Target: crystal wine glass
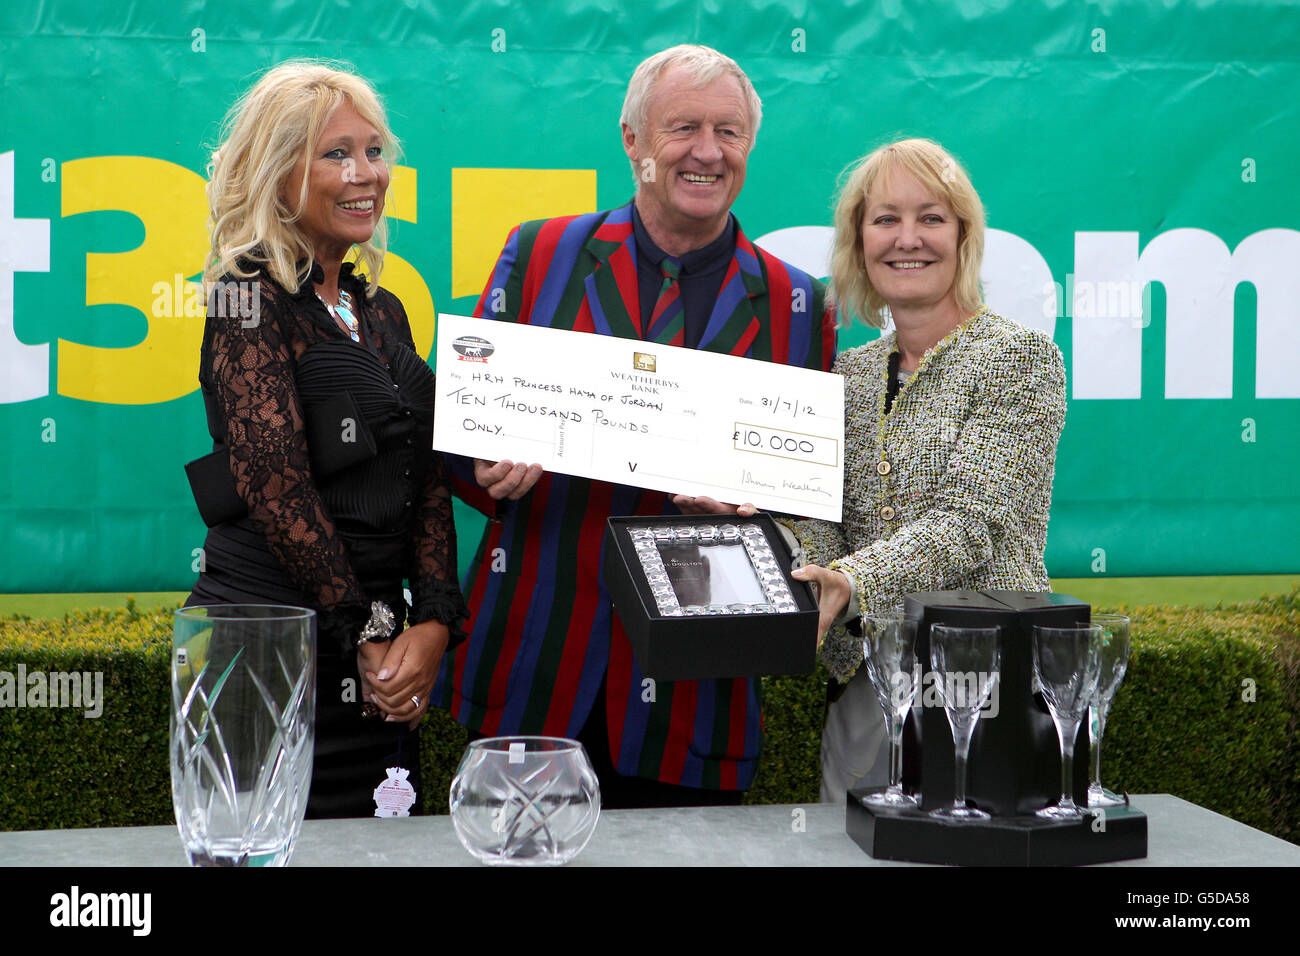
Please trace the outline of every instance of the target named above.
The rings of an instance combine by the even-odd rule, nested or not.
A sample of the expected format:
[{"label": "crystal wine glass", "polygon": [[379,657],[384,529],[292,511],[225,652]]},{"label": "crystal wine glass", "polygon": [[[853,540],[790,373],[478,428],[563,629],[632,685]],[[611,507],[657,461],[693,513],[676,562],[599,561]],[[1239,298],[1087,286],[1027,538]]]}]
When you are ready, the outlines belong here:
[{"label": "crystal wine glass", "polygon": [[915,651],[917,621],[908,619],[901,611],[865,615],[864,657],[868,672],[885,717],[889,733],[890,767],[889,787],[884,791],[871,793],[861,799],[864,803],[878,806],[901,807],[916,807],[916,797],[904,793],[901,783],[901,746],[904,721],[913,704],[919,679],[919,667]]},{"label": "crystal wine glass", "polygon": [[1092,749],[1091,780],[1088,792],[1088,806],[1093,807],[1119,806],[1125,804],[1125,800],[1102,786],[1100,773],[1101,749],[1106,723],[1113,698],[1126,673],[1130,652],[1130,619],[1125,615],[1093,613],[1091,622],[1102,627],[1099,679],[1090,703],[1089,733]]},{"label": "crystal wine glass", "polygon": [[931,663],[936,673],[939,688],[955,744],[955,798],[952,806],[935,809],[929,814],[936,818],[958,821],[989,819],[989,813],[966,805],[967,763],[971,738],[982,709],[987,703],[1000,671],[999,629],[995,627],[963,627],[933,625],[930,630]]},{"label": "crystal wine glass", "polygon": [[1061,794],[1057,803],[1037,811],[1037,816],[1059,820],[1078,820],[1084,815],[1073,799],[1072,769],[1076,734],[1097,684],[1102,628],[1096,624],[1080,624],[1066,627],[1034,626],[1032,641],[1034,670],[1058,733],[1061,755]]}]

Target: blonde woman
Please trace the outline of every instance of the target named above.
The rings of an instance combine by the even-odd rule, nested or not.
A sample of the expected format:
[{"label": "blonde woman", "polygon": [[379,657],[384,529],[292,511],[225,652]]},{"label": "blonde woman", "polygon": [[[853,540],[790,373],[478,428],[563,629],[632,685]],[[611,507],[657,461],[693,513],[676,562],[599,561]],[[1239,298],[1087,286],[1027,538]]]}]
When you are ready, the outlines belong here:
[{"label": "blonde woman", "polygon": [[833,369],[845,377],[846,427],[844,514],[840,526],[811,520],[793,524],[810,564],[796,574],[819,585],[823,658],[833,678],[822,748],[822,800],[834,803],[868,775],[885,739],[884,720],[862,663],[862,643],[844,627],[863,613],[896,608],[907,592],[967,588],[1047,590],[1050,586],[1043,561],[1057,444],[1065,418],[1065,375],[1060,353],[1049,337],[992,312],[981,303],[979,280],[985,229],[983,206],[961,164],[938,144],[920,138],[882,145],[854,166],[836,206],[831,280],[840,313],[883,329],[887,313],[894,329],[866,346],[839,353]]},{"label": "blonde woman", "polygon": [[[215,452],[189,467],[201,513],[209,526],[202,571],[187,604],[271,603],[309,606],[318,612],[317,737],[308,816],[372,816],[372,795],[390,767],[406,767],[418,792],[418,756],[414,728],[423,717],[441,658],[467,613],[455,577],[455,537],[445,466],[431,447],[434,375],[416,350],[401,302],[378,285],[387,241],[383,212],[395,142],[377,95],[363,78],[315,62],[288,62],[269,71],[233,106],[209,172],[212,248],[205,276],[210,298],[199,372]],[[404,603],[403,583],[409,583],[413,606]],[[355,249],[358,266],[343,260]]]}]

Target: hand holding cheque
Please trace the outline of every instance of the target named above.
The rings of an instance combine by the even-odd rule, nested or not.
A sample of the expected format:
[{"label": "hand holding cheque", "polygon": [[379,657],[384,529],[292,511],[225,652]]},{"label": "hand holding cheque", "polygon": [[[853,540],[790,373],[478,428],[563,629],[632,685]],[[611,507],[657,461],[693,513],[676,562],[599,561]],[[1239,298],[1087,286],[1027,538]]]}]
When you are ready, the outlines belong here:
[{"label": "hand holding cheque", "polygon": [[477,458],[474,461],[474,477],[479,486],[485,489],[494,500],[518,500],[528,493],[541,477],[543,470],[542,465],[518,463],[505,459],[495,462]]}]

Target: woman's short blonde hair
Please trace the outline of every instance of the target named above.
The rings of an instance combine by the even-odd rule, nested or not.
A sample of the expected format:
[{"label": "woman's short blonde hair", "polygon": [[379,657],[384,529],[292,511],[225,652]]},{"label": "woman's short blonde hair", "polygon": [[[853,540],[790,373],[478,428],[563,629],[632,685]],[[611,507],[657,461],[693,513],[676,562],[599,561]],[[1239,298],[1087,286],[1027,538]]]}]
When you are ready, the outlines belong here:
[{"label": "woman's short blonde hair", "polygon": [[[227,273],[246,279],[253,274],[243,270],[238,261],[244,258],[261,266],[282,286],[295,291],[310,274],[314,251],[297,224],[309,191],[312,153],[334,111],[346,101],[380,133],[385,157],[395,161],[398,144],[390,129],[382,102],[369,83],[360,76],[319,60],[291,60],[271,68],[232,107],[223,124],[222,144],[212,153],[206,188],[211,214],[211,250],[203,277],[209,285]],[[376,291],[386,249],[387,227],[382,217],[369,241],[358,245],[359,257],[368,277],[368,295]],[[305,171],[299,196],[287,203],[282,195],[286,181],[301,158]]]},{"label": "woman's short blonde hair", "polygon": [[896,141],[877,148],[849,168],[836,205],[831,260],[831,280],[838,311],[843,320],[857,319],[875,328],[883,327],[885,320],[882,311],[888,305],[868,279],[863,249],[863,224],[869,196],[876,183],[884,185],[895,171],[911,175],[923,188],[951,208],[959,223],[958,257],[954,288],[957,304],[965,316],[978,310],[982,301],[979,278],[984,246],[985,210],[963,166],[939,144],[927,139],[914,138]]}]

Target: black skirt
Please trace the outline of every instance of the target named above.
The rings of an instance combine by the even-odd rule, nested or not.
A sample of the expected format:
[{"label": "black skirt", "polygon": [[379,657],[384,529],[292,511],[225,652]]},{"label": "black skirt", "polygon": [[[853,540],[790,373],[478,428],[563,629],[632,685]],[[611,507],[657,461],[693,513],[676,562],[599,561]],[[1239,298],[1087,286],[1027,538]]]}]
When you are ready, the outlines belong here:
[{"label": "black skirt", "polygon": [[[417,793],[411,812],[417,814],[422,800],[419,766],[418,730],[409,730],[405,724],[363,719],[360,709],[360,684],[355,650],[345,650],[334,641],[317,639],[316,722],[312,780],[307,809],[307,818],[367,817],[375,814],[374,790],[386,779],[388,768],[403,767],[409,772],[408,781]],[[211,528],[204,549],[205,568],[185,605],[272,604],[309,607],[268,548],[263,534],[246,519]],[[393,563],[386,553],[393,543],[379,538],[345,538],[365,593],[389,604],[397,618],[395,633],[402,629],[406,607],[399,578],[373,570]]]}]

